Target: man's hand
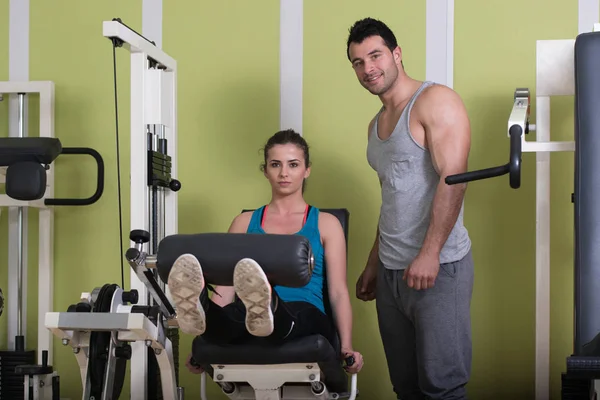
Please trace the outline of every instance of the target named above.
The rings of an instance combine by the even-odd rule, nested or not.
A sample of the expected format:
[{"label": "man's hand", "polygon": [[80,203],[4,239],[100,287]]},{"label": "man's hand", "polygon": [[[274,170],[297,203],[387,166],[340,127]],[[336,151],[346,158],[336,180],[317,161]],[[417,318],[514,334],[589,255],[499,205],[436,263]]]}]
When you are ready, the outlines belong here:
[{"label": "man's hand", "polygon": [[439,261],[439,255],[435,254],[433,255],[419,254],[405,270],[403,277],[409,287],[418,290],[431,288],[435,285],[435,280],[438,274],[440,266]]},{"label": "man's hand", "polygon": [[365,301],[371,301],[375,299],[376,295],[377,271],[377,265],[367,265],[362,273],[359,278],[356,285],[356,295],[358,299]]}]

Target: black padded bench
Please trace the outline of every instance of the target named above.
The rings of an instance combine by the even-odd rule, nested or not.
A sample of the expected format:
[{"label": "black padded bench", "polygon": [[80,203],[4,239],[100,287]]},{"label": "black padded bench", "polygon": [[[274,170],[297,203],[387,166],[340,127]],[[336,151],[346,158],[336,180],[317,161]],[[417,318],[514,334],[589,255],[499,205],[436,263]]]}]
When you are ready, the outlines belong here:
[{"label": "black padded bench", "polygon": [[60,205],[74,206],[79,205],[89,205],[94,203],[102,196],[104,181],[104,166],[102,158],[99,153],[92,149],[86,148],[70,148],[62,147],[60,140],[56,138],[40,137],[11,137],[7,138],[0,138],[0,167],[7,167],[6,174],[5,190],[7,196],[16,200],[27,201],[37,200],[43,198],[46,192],[47,176],[46,171],[60,154],[71,154],[90,155],[96,160],[98,173],[97,178],[96,192],[90,197],[86,199],[44,199],[44,204],[53,206]]}]

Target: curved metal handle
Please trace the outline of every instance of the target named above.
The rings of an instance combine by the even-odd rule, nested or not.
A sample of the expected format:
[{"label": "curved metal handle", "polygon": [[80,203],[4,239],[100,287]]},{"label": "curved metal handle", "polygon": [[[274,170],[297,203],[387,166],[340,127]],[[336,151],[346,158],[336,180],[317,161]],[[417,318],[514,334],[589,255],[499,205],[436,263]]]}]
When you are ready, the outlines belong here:
[{"label": "curved metal handle", "polygon": [[103,193],[104,185],[104,164],[101,156],[95,149],[80,147],[63,147],[61,154],[82,155],[89,155],[93,157],[97,164],[97,181],[95,194],[85,199],[61,198],[45,199],[45,205],[52,206],[84,206],[93,204],[99,200]]},{"label": "curved metal handle", "polygon": [[494,167],[447,176],[445,180],[446,184],[450,185],[495,177],[509,174],[509,181],[511,188],[516,189],[520,187],[521,169],[521,160],[522,152],[521,137],[523,130],[520,125],[514,124],[509,128],[510,140],[510,151],[509,162],[505,165]]},{"label": "curved metal handle", "polygon": [[523,131],[522,126],[515,124],[509,128],[510,140],[510,157],[508,166],[509,174],[509,181],[511,188],[516,189],[520,187],[521,177],[522,141],[521,143],[521,138]]}]

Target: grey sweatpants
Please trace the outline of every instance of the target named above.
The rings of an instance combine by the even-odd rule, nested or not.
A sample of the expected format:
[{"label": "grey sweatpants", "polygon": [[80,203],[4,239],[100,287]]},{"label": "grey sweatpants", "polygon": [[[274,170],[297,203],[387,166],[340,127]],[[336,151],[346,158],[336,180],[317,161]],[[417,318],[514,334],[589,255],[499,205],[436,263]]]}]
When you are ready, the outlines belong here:
[{"label": "grey sweatpants", "polygon": [[416,290],[408,287],[403,278],[404,270],[390,270],[380,264],[376,294],[376,303],[380,332],[387,360],[388,368],[394,391],[400,400],[426,399],[466,399],[466,385],[470,377],[472,348],[471,335],[470,308],[473,287],[474,267],[471,251],[462,260],[441,265],[434,287],[424,290]]}]

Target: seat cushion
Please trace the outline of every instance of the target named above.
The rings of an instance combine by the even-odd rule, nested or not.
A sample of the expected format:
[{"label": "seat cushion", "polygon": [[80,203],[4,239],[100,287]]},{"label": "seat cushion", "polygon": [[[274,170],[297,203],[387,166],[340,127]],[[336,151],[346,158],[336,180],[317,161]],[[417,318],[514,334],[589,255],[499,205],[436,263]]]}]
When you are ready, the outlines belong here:
[{"label": "seat cushion", "polygon": [[22,162],[31,161],[43,164],[50,164],[62,153],[62,146],[58,138],[32,137],[19,138],[11,137],[9,138],[0,138],[0,166],[8,166],[17,162]]},{"label": "seat cushion", "polygon": [[326,338],[321,335],[312,335],[280,344],[273,344],[262,338],[252,338],[247,343],[231,345],[220,345],[207,342],[200,336],[195,338],[192,345],[192,349],[194,360],[206,369],[211,364],[233,365],[237,364],[250,365],[283,364],[296,363],[318,363],[323,375],[323,380],[330,390],[336,392],[344,392],[348,390],[347,386],[348,382],[346,372],[342,367],[342,363],[336,352]]}]

